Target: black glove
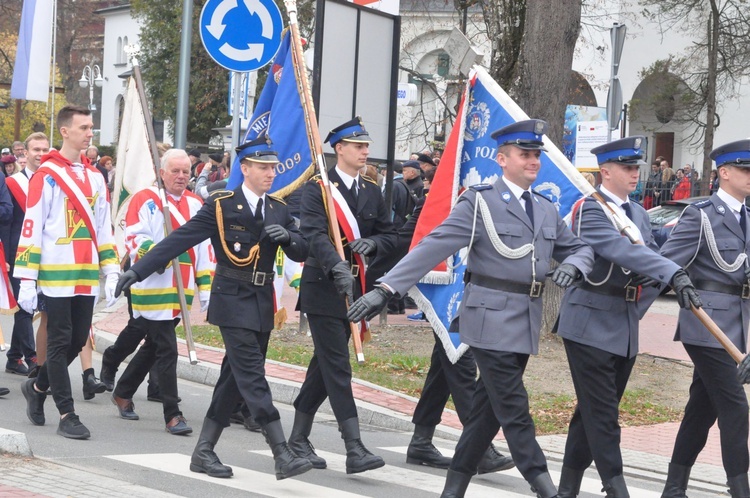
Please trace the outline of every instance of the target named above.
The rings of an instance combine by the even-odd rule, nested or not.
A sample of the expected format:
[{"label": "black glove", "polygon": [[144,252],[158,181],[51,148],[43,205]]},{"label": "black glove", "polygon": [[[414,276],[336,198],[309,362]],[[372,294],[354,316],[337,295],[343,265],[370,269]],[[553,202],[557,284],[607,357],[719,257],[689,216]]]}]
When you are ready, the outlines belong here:
[{"label": "black glove", "polygon": [[388,302],[393,297],[393,293],[381,286],[377,286],[371,291],[359,298],[350,308],[347,314],[347,319],[355,323],[365,319],[369,320],[381,312]]},{"label": "black glove", "polygon": [[367,238],[362,238],[351,241],[349,244],[349,246],[353,252],[359,253],[366,256],[373,254],[377,248],[375,241]]},{"label": "black glove", "polygon": [[289,232],[285,228],[278,224],[275,224],[264,227],[266,232],[273,242],[280,244],[285,244],[289,242],[291,238]]},{"label": "black glove", "polygon": [[334,283],[338,293],[343,296],[347,296],[350,304],[353,300],[353,284],[355,279],[351,272],[351,268],[348,262],[344,261],[340,261],[331,268],[331,273],[333,277]]},{"label": "black glove", "polygon": [[737,374],[739,379],[741,383],[746,384],[750,383],[750,355],[746,355],[743,359],[738,366],[738,370]]},{"label": "black glove", "polygon": [[649,276],[631,273],[631,279],[629,285],[635,287],[639,286],[646,287],[657,287],[660,283]]},{"label": "black glove", "polygon": [[691,304],[697,308],[702,307],[702,303],[698,294],[693,284],[684,270],[680,269],[673,276],[670,284],[676,293],[678,302],[681,308],[690,309]]},{"label": "black glove", "polygon": [[120,275],[119,279],[115,288],[115,297],[119,297],[123,290],[127,290],[135,283],[139,281],[139,275],[131,269],[127,270],[127,271]]},{"label": "black glove", "polygon": [[561,288],[567,288],[580,276],[580,272],[574,265],[567,263],[563,263],[555,269],[551,277],[552,281]]}]

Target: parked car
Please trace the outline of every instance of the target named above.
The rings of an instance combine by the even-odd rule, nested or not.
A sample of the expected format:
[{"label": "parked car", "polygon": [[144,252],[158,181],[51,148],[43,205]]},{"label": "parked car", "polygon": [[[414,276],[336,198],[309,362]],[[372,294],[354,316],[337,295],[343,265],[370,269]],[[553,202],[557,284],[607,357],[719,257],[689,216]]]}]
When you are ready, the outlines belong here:
[{"label": "parked car", "polygon": [[677,222],[683,210],[689,205],[699,202],[708,198],[708,196],[697,196],[679,200],[670,200],[665,202],[661,205],[648,210],[652,233],[655,241],[660,248],[666,241]]}]

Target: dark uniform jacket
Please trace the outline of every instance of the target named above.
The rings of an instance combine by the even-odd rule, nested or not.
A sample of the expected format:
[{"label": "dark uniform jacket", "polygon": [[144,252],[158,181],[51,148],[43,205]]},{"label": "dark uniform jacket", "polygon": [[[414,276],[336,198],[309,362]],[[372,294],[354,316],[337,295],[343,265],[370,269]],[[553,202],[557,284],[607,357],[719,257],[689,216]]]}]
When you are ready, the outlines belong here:
[{"label": "dark uniform jacket", "polygon": [[[330,238],[322,188],[315,177],[303,187],[300,229],[310,245],[310,256],[303,269],[301,280],[298,308],[303,312],[346,319],[345,299],[337,293],[330,271],[332,267],[341,260]],[[358,176],[358,197],[356,203],[335,169],[331,169],[328,173],[331,188],[338,188],[351,210],[357,221],[361,237],[373,240],[377,244],[376,255],[392,251],[397,244],[397,234],[391,222],[379,188],[376,183]],[[352,265],[356,264],[342,230],[341,235],[344,246],[345,258]],[[361,295],[361,288],[358,278],[354,286],[355,299]]]},{"label": "dark uniform jacket", "polygon": [[[604,208],[594,198],[586,198],[574,220],[573,232],[578,235],[580,226],[580,238],[595,250],[595,259],[593,268],[587,279],[590,283],[602,285],[581,288],[576,286],[567,289],[561,304],[558,334],[562,337],[578,343],[594,347],[622,357],[633,358],[638,352],[638,339],[639,309],[637,300],[625,301],[625,287],[635,274],[646,275],[666,285],[680,266],[658,255],[658,247],[654,241],[647,212],[643,207],[634,202],[630,202],[633,221],[643,236],[643,245],[631,243],[627,237],[622,236],[604,212]],[[605,290],[623,289],[619,296],[606,295],[601,292]],[[602,291],[597,292],[594,287]]]},{"label": "dark uniform jacket", "polygon": [[[236,327],[261,332],[268,332],[273,329],[274,315],[273,278],[260,287],[252,282],[252,272],[274,273],[275,256],[279,245],[274,243],[255,219],[240,185],[235,191],[215,191],[196,215],[155,246],[131,268],[141,281],[189,248],[210,237],[217,260],[217,273],[213,279],[208,317],[209,323],[219,326]],[[291,239],[283,248],[288,257],[295,261],[303,261],[308,255],[308,244],[299,232],[283,201],[266,195],[266,204],[263,225],[279,224],[289,232]],[[246,258],[251,248],[259,243],[260,255],[256,265],[238,266],[228,258],[227,252],[239,258]],[[240,279],[219,274],[222,268],[243,273]],[[221,217],[217,219],[217,211],[220,207]]]}]

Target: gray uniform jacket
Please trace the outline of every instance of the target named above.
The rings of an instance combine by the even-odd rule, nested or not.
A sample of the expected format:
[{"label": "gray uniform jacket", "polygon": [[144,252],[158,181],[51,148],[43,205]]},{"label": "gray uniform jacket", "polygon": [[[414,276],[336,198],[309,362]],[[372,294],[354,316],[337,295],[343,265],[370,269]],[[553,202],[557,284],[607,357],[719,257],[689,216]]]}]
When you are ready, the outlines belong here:
[{"label": "gray uniform jacket", "polygon": [[[446,258],[469,245],[476,197],[480,193],[488,205],[494,224],[492,229],[509,248],[517,248],[533,241],[535,252],[520,259],[509,259],[500,255],[490,241],[481,215],[477,216],[476,232],[468,259],[467,272],[517,282],[532,283],[532,254],[536,259],[536,281],[543,281],[548,270],[551,258],[574,265],[585,275],[590,271],[593,261],[593,251],[570,231],[560,217],[553,204],[541,195],[536,195],[533,205],[535,225],[533,230],[523,207],[501,179],[492,187],[478,192],[473,188],[463,194],[446,220],[426,237],[381,280],[403,296],[423,276]],[[522,294],[496,290],[467,283],[458,313],[460,317],[459,331],[462,343],[482,349],[537,355],[542,313],[542,299]]]},{"label": "gray uniform jacket", "polygon": [[[741,252],[748,253],[749,245],[733,212],[715,193],[707,200],[687,207],[661,250],[663,255],[686,268],[691,280],[695,283],[702,301],[704,310],[742,352],[746,351],[748,324],[750,317],[750,301],[739,296],[724,293],[700,290],[700,280],[706,280],[734,286],[741,286],[748,283],[744,273],[744,266],[733,272],[728,273],[718,268],[709,251],[706,240],[705,233],[701,233],[701,211],[705,212],[709,219],[720,254],[726,262],[732,263]],[[681,309],[675,339],[687,344],[716,348],[722,347],[691,311]]]},{"label": "gray uniform jacket", "polygon": [[608,295],[577,287],[570,287],[565,293],[561,304],[558,333],[561,337],[582,344],[594,347],[622,357],[632,358],[638,354],[638,333],[639,313],[637,301],[626,302],[624,289],[633,275],[625,271],[648,276],[663,283],[669,282],[679,266],[658,254],[658,247],[653,239],[647,212],[642,206],[634,202],[630,203],[634,223],[642,234],[644,245],[632,244],[627,237],[621,235],[604,212],[604,208],[594,198],[586,198],[574,219],[573,233],[580,234],[581,239],[592,247],[596,255],[593,268],[587,278],[590,283],[600,284],[601,289],[623,288],[621,296]]}]

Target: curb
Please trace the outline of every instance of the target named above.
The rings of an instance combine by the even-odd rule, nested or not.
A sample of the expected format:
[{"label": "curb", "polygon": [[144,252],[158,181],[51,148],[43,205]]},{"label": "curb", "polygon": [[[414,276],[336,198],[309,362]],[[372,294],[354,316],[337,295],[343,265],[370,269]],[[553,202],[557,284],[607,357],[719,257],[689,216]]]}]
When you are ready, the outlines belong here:
[{"label": "curb", "polygon": [[0,428],[0,453],[4,453],[16,455],[24,457],[34,457],[25,433]]}]

